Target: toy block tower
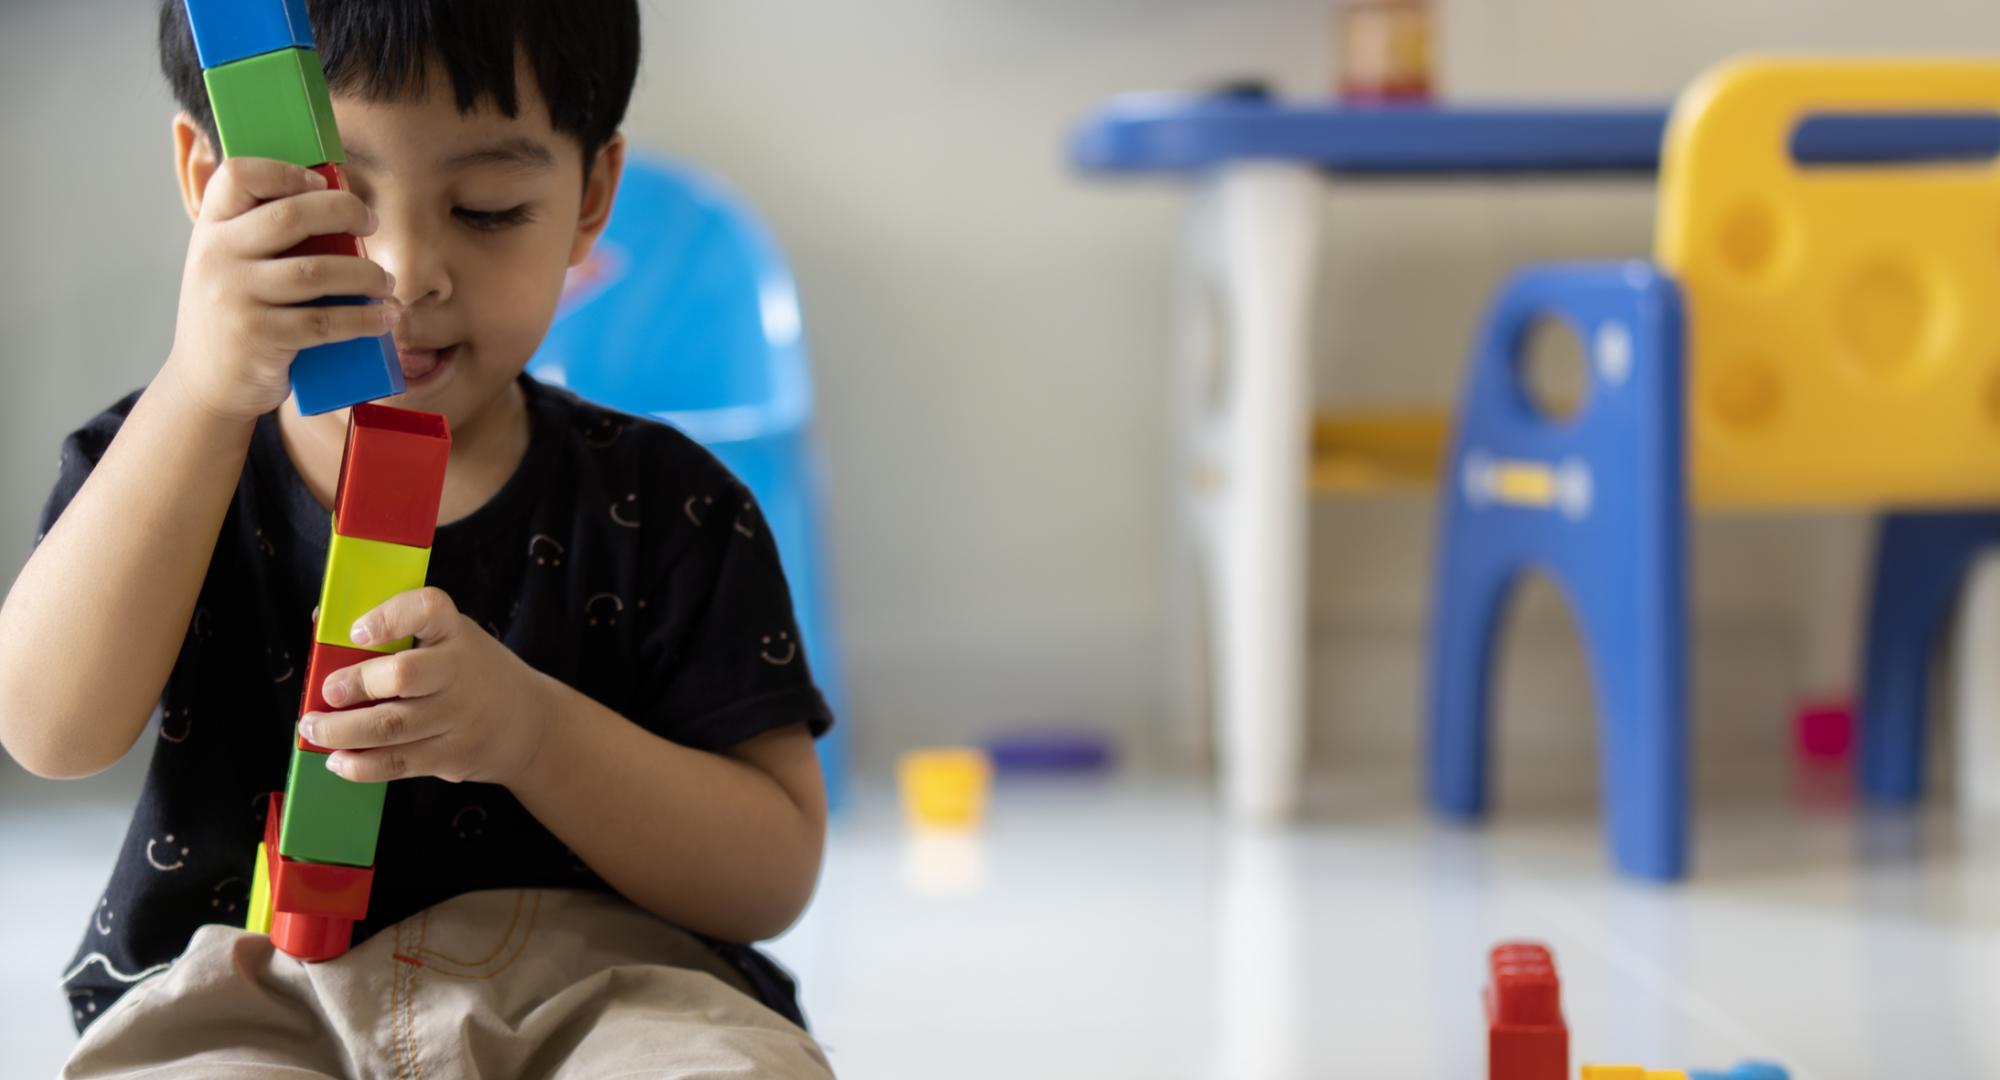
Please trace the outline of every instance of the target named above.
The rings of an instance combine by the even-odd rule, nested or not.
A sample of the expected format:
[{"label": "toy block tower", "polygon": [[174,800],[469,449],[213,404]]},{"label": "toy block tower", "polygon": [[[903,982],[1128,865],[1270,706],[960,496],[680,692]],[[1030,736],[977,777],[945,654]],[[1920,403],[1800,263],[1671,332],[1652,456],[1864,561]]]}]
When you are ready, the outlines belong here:
[{"label": "toy block tower", "polygon": [[[345,189],[344,154],[303,0],[184,0],[224,157],[269,157],[309,168],[326,178],[330,189]],[[390,336],[320,345],[299,352],[291,368],[291,382],[301,413],[312,415],[403,392],[404,379]],[[285,255],[363,255],[360,239],[349,235],[312,237]],[[365,297],[339,297],[320,302],[327,304],[366,304]]]},{"label": "toy block tower", "polygon": [[1489,958],[1489,984],[1484,992],[1489,1034],[1489,1080],[1566,1080],[1568,1073],[1568,1033],[1561,1009],[1560,983],[1551,953],[1544,945],[1528,942],[1504,942],[1492,948]]},{"label": "toy block tower", "polygon": [[[352,407],[336,492],[332,530],[301,711],[331,711],[321,692],[328,674],[372,657],[410,648],[409,638],[359,647],[347,636],[355,620],[393,596],[423,587],[451,441],[445,419],[440,415],[359,403]],[[257,871],[265,879],[270,936],[280,949],[305,960],[329,959],[347,950],[353,921],[365,917],[386,784],[349,782],[325,768],[329,751],[296,736],[285,794],[272,796]],[[258,891],[253,880],[253,920]]]}]

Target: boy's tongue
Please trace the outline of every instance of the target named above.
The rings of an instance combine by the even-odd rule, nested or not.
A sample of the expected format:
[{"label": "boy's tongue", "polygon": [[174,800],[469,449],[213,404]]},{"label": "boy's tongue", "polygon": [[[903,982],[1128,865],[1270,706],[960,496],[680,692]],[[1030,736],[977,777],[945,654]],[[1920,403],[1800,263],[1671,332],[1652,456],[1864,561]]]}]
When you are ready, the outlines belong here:
[{"label": "boy's tongue", "polygon": [[441,353],[435,349],[398,348],[398,360],[406,380],[420,379],[432,372],[438,365]]}]

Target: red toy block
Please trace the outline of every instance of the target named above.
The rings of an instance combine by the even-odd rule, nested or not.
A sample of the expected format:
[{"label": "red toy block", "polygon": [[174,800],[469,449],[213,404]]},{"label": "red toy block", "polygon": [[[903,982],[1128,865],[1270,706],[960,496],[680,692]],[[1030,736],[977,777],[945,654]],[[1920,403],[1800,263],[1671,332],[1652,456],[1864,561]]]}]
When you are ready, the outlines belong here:
[{"label": "red toy block", "polygon": [[1561,1012],[1560,983],[1549,949],[1532,942],[1503,942],[1490,951],[1490,982],[1484,994],[1489,1033],[1489,1080],[1568,1080],[1568,1032]]},{"label": "red toy block", "polygon": [[278,854],[270,873],[273,911],[356,921],[366,917],[374,869],[297,861]]},{"label": "red toy block", "polygon": [[[376,652],[328,644],[318,641],[316,633],[306,675],[306,687],[300,711],[301,716],[308,712],[326,712],[347,711],[365,706],[373,702],[359,702],[342,709],[333,709],[323,698],[323,681],[331,673],[383,654]],[[298,748],[318,753],[332,753],[330,749],[312,743],[301,736],[296,737]]]},{"label": "red toy block", "polygon": [[429,549],[433,541],[451,438],[443,415],[363,403],[352,408],[336,493],[335,517],[341,535]]},{"label": "red toy block", "polygon": [[1799,758],[1811,763],[1836,764],[1847,760],[1851,752],[1855,727],[1852,703],[1844,698],[1804,702],[1796,708],[1794,723],[1795,744]]},{"label": "red toy block", "polygon": [[350,947],[353,924],[350,920],[286,912],[273,911],[269,935],[276,948],[297,959],[308,962],[319,962],[334,959],[344,954]]},{"label": "red toy block", "polygon": [[[365,250],[360,239],[350,234],[331,234],[310,237],[295,247],[282,253],[280,257],[295,257],[316,255],[365,256]],[[338,164],[329,163],[312,167],[311,171],[317,173],[328,181],[328,190],[347,190],[343,174]]]}]

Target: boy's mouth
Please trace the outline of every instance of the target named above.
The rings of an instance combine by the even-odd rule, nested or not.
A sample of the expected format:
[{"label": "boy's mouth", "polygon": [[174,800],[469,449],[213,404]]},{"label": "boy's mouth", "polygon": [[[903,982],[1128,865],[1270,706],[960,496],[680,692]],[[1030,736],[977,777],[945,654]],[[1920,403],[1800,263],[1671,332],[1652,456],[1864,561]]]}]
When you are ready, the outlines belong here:
[{"label": "boy's mouth", "polygon": [[417,384],[431,376],[454,356],[458,347],[456,344],[442,348],[419,348],[399,346],[397,352],[399,362],[407,385]]}]

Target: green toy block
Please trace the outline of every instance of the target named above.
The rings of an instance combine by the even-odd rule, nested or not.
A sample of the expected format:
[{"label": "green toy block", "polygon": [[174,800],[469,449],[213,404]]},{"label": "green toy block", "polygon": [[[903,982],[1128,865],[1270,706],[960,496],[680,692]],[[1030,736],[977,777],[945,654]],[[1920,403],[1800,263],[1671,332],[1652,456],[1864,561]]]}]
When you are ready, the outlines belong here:
[{"label": "green toy block", "polygon": [[387,783],[355,783],[343,779],[326,768],[327,754],[295,749],[286,785],[279,853],[296,860],[364,867],[373,865]]},{"label": "green toy block", "polygon": [[312,49],[288,48],[240,60],[204,71],[204,78],[225,157],[249,156],[284,160],[307,168],[345,160],[319,55]]},{"label": "green toy block", "polygon": [[341,535],[336,517],[325,567],[315,635],[319,643],[390,654],[411,647],[412,639],[406,637],[385,643],[355,644],[348,635],[354,621],[395,595],[424,587],[430,549]]}]

